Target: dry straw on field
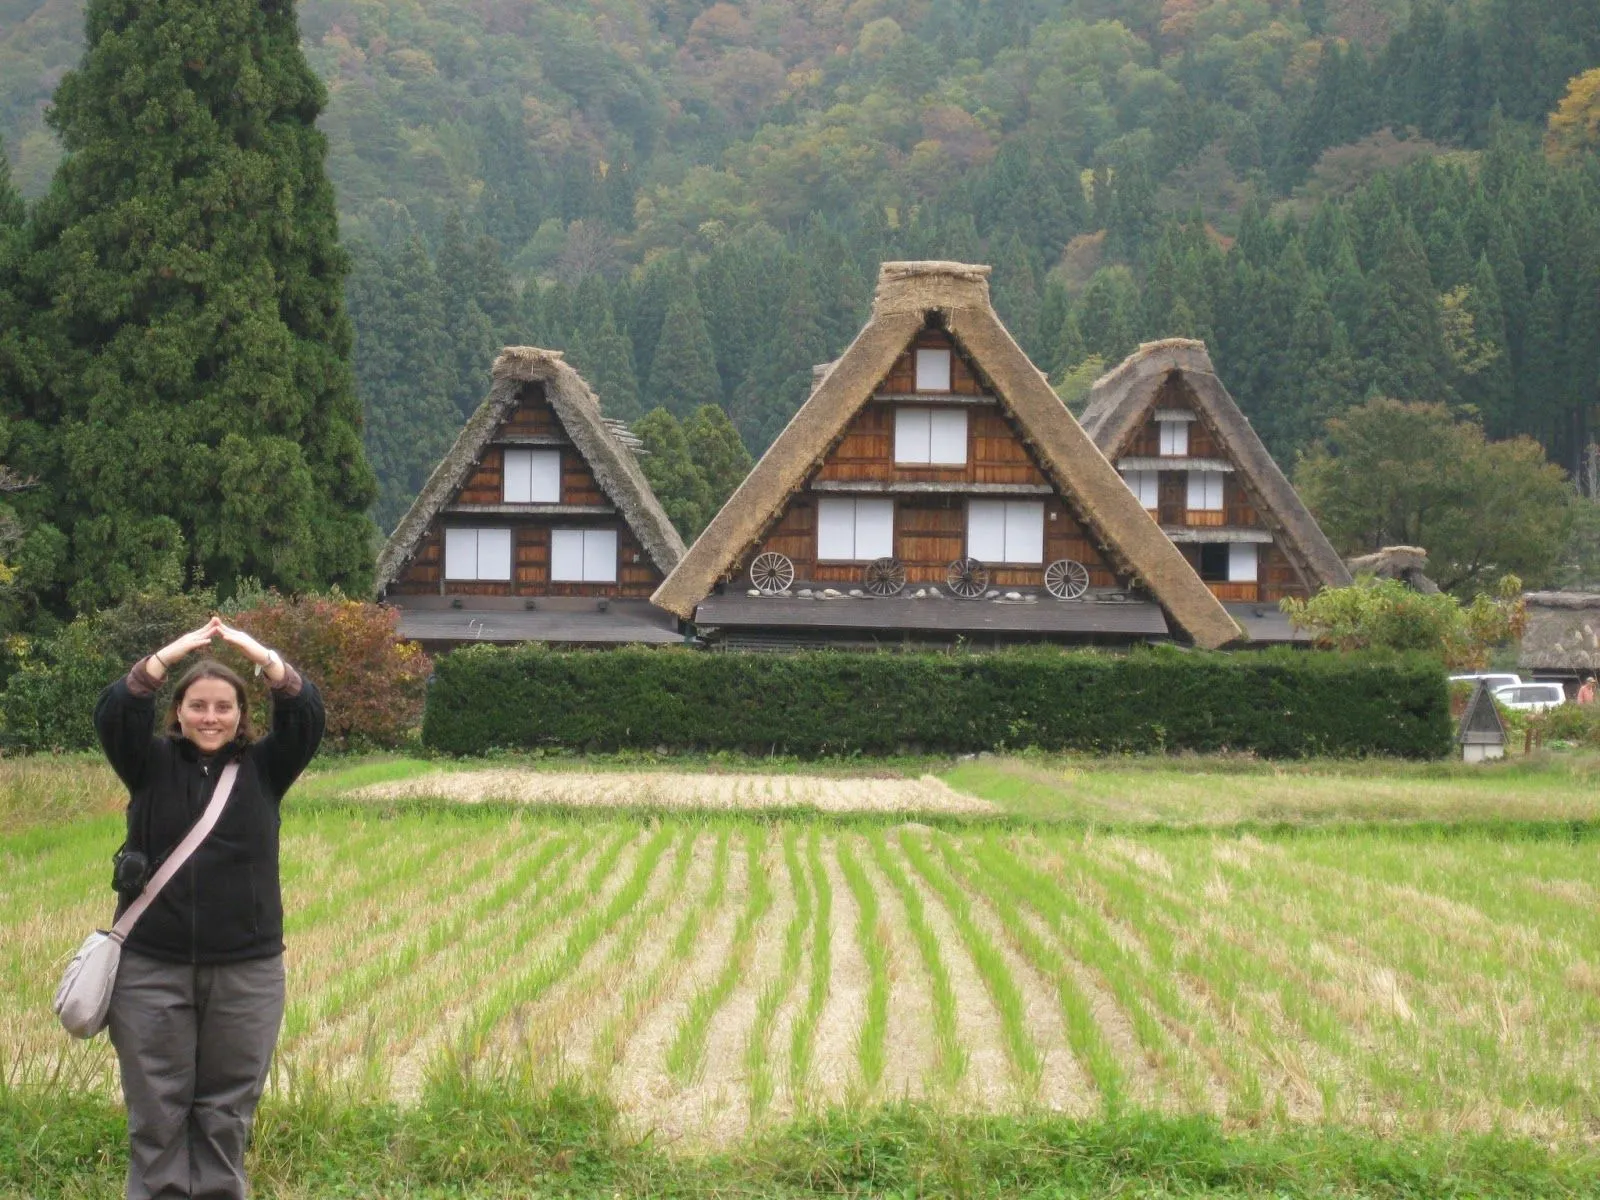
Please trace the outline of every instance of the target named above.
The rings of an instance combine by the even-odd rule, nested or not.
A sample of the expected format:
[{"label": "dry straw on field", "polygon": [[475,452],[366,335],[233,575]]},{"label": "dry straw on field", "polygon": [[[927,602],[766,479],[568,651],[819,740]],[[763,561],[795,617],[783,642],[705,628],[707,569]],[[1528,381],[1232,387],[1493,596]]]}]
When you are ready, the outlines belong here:
[{"label": "dry straw on field", "polygon": [[819,812],[984,814],[998,811],[991,802],[955,791],[932,774],[916,779],[882,778],[839,778],[792,775],[650,773],[559,773],[497,769],[423,774],[401,781],[371,785],[348,793],[352,798],[380,800],[427,798],[472,803],[499,801],[546,807],[681,809],[743,811],[811,809]]}]

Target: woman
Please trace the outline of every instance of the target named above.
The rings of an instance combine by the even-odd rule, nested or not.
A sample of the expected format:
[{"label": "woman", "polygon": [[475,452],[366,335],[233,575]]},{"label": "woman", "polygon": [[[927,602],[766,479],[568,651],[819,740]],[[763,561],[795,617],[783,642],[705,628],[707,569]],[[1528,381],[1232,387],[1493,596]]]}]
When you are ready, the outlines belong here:
[{"label": "woman", "polygon": [[[110,1007],[109,1031],[120,1065],[131,1139],[127,1199],[245,1196],[244,1149],[280,1027],[285,997],[278,849],[281,798],[314,755],[324,731],[324,712],[319,692],[276,653],[217,617],[146,658],[104,692],[95,710],[95,725],[108,760],[130,792],[126,849],[145,855],[152,873],[203,812],[224,764],[239,761],[235,786],[213,831],[165,887],[126,939]],[[156,735],[154,693],[179,662],[219,638],[244,654],[265,676],[273,696],[272,731],[254,739],[244,682],[221,662],[205,658],[186,672],[176,686],[164,733]],[[139,878],[120,893],[119,914],[143,886]]]}]

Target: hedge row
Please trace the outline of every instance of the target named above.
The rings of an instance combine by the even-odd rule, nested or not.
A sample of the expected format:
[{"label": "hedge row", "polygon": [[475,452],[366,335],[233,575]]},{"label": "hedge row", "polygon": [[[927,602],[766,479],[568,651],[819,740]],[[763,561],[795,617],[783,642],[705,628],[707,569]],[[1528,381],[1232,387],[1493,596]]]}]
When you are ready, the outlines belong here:
[{"label": "hedge row", "polygon": [[819,652],[767,655],[666,650],[554,651],[536,646],[505,648],[482,646],[457,651],[438,661],[424,712],[423,742],[442,752],[467,756],[497,749],[736,751],[813,756],[850,753],[971,752],[1008,747],[1099,752],[1250,751],[1266,757],[1389,755],[1428,759],[1449,753],[1452,732],[1444,673],[1436,658],[1275,651],[1233,654],[1154,649],[1122,655],[1035,649],[979,655]]}]

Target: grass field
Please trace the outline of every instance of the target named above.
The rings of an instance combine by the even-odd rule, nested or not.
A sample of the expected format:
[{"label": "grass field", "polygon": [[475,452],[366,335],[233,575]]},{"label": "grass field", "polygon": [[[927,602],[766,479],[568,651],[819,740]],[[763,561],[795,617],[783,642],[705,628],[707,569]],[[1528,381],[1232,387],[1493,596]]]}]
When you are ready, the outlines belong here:
[{"label": "grass field", "polygon": [[[1483,772],[1377,764],[1109,763],[990,758],[874,765],[874,780],[759,763],[698,763],[699,774],[640,764],[539,763],[523,774],[490,776],[408,761],[337,765],[309,778],[285,813],[283,850],[290,998],[263,1135],[283,1195],[305,1185],[305,1112],[350,1138],[353,1112],[400,1126],[446,1099],[450,1113],[532,1111],[540,1122],[607,1129],[605,1161],[618,1171],[639,1148],[770,1164],[811,1145],[824,1176],[886,1129],[926,1156],[955,1128],[968,1140],[1034,1145],[1046,1130],[1098,1130],[1126,1166],[1125,1138],[1199,1139],[1186,1163],[1217,1153],[1293,1160],[1351,1164],[1391,1143],[1459,1165],[1481,1136],[1530,1139],[1571,1167],[1600,1139],[1600,846],[1592,765],[1572,759]],[[108,858],[120,837],[119,794],[101,767],[78,760],[0,764],[0,1072],[0,1187],[19,1161],[5,1130],[32,1112],[60,1139],[113,1122],[114,1070],[105,1042],[70,1044],[48,1013],[58,962],[109,909]],[[1294,1173],[1243,1178],[1238,1194],[1297,1194]],[[110,1176],[102,1155],[55,1192]],[[683,811],[699,789],[708,810]]]}]

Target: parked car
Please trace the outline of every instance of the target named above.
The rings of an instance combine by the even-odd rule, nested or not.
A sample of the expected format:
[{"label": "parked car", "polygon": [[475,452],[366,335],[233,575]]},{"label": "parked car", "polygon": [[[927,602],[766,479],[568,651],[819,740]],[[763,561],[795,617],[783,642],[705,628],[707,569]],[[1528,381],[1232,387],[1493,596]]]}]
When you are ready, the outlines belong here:
[{"label": "parked car", "polygon": [[1561,683],[1520,683],[1515,685],[1498,689],[1492,694],[1496,702],[1511,710],[1537,713],[1566,703],[1565,691]]},{"label": "parked car", "polygon": [[1480,681],[1484,682],[1492,694],[1501,688],[1520,685],[1524,682],[1518,674],[1506,672],[1479,672],[1449,675],[1450,683],[1462,682],[1474,684]]}]

